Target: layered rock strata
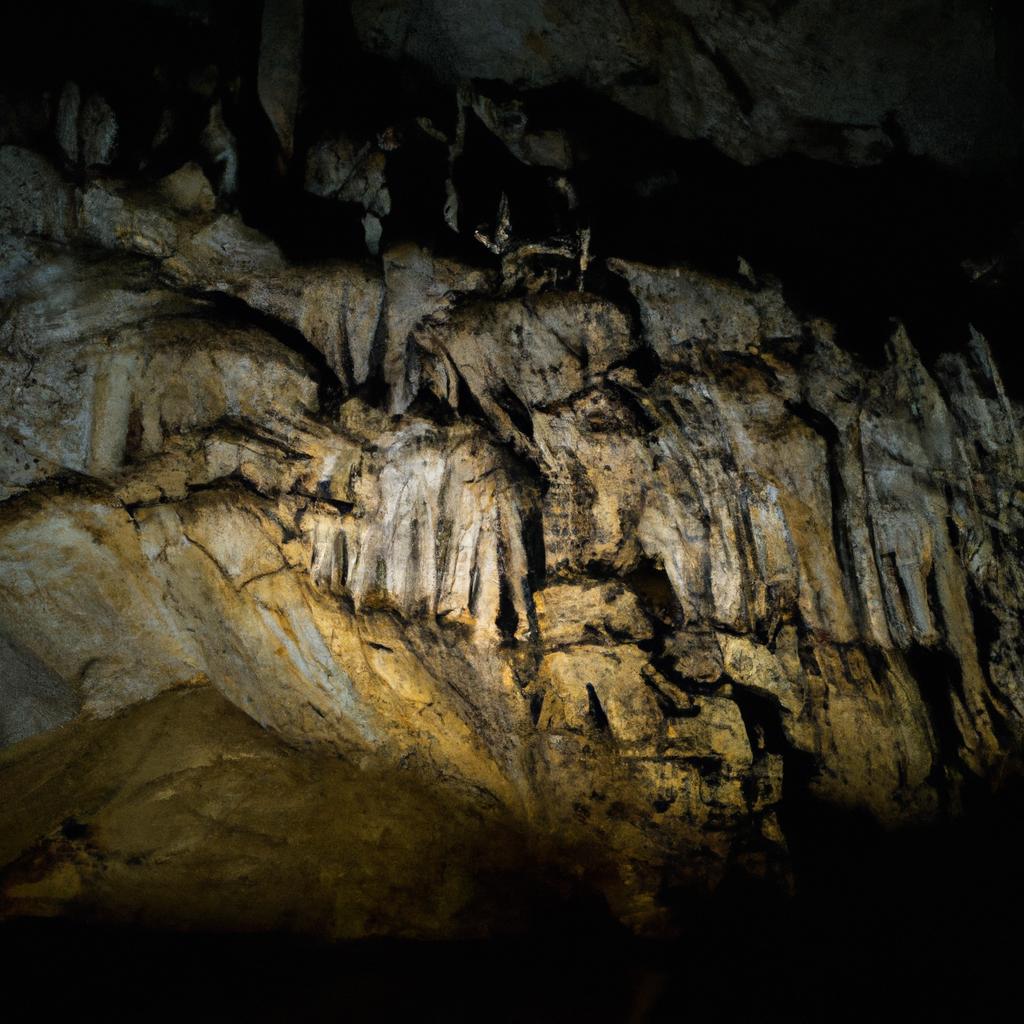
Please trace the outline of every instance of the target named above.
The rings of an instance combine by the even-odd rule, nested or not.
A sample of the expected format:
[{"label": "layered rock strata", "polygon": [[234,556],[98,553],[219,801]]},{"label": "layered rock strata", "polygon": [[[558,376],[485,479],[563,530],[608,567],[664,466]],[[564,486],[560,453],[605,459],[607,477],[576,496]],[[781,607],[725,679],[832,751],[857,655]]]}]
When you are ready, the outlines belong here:
[{"label": "layered rock strata", "polygon": [[[884,366],[870,367],[835,343],[833,326],[792,309],[775,283],[745,286],[690,269],[607,258],[607,292],[519,282],[408,243],[384,249],[379,264],[336,261],[299,265],[217,200],[200,167],[187,165],[150,185],[67,175],[28,148],[0,149],[2,323],[0,344],[0,625],[4,670],[1,734],[8,742],[74,722],[2,755],[5,786],[82,736],[111,737],[184,702],[231,719],[223,757],[300,757],[248,752],[267,743],[208,688],[305,757],[335,755],[368,778],[399,773],[521,833],[536,859],[576,865],[621,920],[640,932],[667,927],[672,893],[744,874],[786,882],[786,795],[867,813],[889,827],[955,812],[965,785],[996,780],[1020,745],[1024,708],[1021,624],[1024,451],[1020,407],[1008,397],[984,337],[925,365],[904,328],[895,325]],[[18,803],[1,813],[22,823],[5,854],[4,908],[13,913],[130,903],[134,846],[113,838],[124,883],[101,882],[89,849],[43,859],[26,882],[30,828]],[[107,816],[82,780],[53,797],[56,806]],[[125,814],[139,816],[151,798],[144,786],[125,795]],[[159,776],[168,801],[193,782]],[[285,787],[316,785],[295,766]],[[319,806],[332,817],[329,785]]]}]

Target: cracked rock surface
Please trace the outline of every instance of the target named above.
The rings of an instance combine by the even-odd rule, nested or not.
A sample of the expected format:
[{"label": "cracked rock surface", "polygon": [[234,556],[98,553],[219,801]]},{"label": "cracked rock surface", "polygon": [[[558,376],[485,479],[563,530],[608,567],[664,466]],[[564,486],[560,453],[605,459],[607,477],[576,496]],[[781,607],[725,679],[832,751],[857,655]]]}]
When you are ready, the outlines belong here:
[{"label": "cracked rock surface", "polygon": [[[256,86],[291,185],[350,213],[354,248],[303,255],[246,206],[243,146],[239,198],[209,154],[211,120],[198,114],[195,151],[159,144],[129,167],[135,129],[95,87],[70,83],[56,95],[44,145],[26,99],[10,104],[0,154],[0,734],[0,914],[130,917],[161,925],[304,930],[335,937],[471,935],[518,924],[496,893],[527,862],[597,891],[616,919],[642,935],[672,930],[679,892],[707,892],[736,877],[792,884],[786,816],[795,799],[847,810],[894,829],[955,817],[967,793],[996,784],[1016,761],[1024,739],[1024,412],[984,334],[972,327],[959,348],[940,351],[899,322],[871,358],[842,342],[837,324],[798,303],[770,276],[593,252],[582,227],[541,245],[505,237],[500,215],[484,251],[463,226],[464,246],[366,230],[367,218],[399,217],[403,191],[384,184],[395,141],[381,127],[371,144],[307,128],[300,103],[303,3],[267,4]],[[444,65],[445,75],[544,86],[584,65],[586,86],[686,137],[706,138],[744,164],[792,150],[821,156],[805,126],[827,119],[878,141],[894,81],[881,69],[821,110],[828,89],[803,66],[849,40],[840,22],[797,55],[796,86],[757,78],[760,51],[785,52],[819,4],[681,5],[663,16],[684,26],[657,50],[649,34],[664,23],[611,3],[570,18],[565,4],[499,4],[481,28],[482,4],[353,4],[355,37],[372,53]],[[939,130],[927,90],[905,112],[910,149],[948,163],[962,159],[959,137]],[[475,97],[488,143],[544,150],[507,108]],[[456,135],[430,125],[439,171],[455,194]],[[992,42],[967,3],[964,74]],[[230,103],[195,72],[190,103]],[[453,226],[441,192],[430,198],[439,233]],[[511,47],[519,63],[493,65]]]}]

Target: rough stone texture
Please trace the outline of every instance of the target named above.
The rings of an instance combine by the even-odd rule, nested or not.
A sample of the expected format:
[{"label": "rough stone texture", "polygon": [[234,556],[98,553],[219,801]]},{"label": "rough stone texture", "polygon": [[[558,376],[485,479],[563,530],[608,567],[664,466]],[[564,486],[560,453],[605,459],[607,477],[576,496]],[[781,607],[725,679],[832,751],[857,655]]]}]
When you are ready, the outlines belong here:
[{"label": "rough stone texture", "polygon": [[898,147],[954,165],[991,158],[1012,138],[1019,110],[1001,54],[1006,30],[992,4],[977,0],[940,4],[922,0],[891,1],[867,15],[861,6],[825,0],[673,0],[667,3],[597,0],[582,7],[573,0],[388,0],[356,0],[352,10],[356,29],[365,47],[390,58],[410,57],[444,79],[498,81],[532,89],[577,82],[650,119],[682,138],[708,139],[733,159],[751,163],[791,151],[853,164],[876,163]]},{"label": "rough stone texture", "polygon": [[[58,96],[49,144],[0,146],[0,739],[11,746],[0,762],[0,913],[141,913],[147,922],[256,927],[301,927],[332,935],[473,933],[474,846],[457,851],[462,832],[481,836],[481,863],[542,865],[573,874],[637,933],[670,929],[678,896],[746,876],[788,884],[785,791],[898,828],[955,813],[965,791],[998,784],[1024,740],[1024,457],[1020,406],[1008,396],[985,338],[927,359],[901,325],[876,366],[837,346],[834,326],[792,307],[778,284],[728,281],[685,265],[658,266],[607,254],[588,277],[589,242],[527,245],[529,259],[570,260],[578,273],[507,273],[518,257],[499,213],[486,266],[407,240],[385,240],[379,261],[302,257],[233,208],[234,184],[214,186],[196,159],[138,178],[107,177],[115,122],[73,82]],[[809,123],[856,125],[855,140],[822,142],[824,156],[870,160],[896,88],[891,70],[864,67],[842,98],[829,92],[898,10],[932,28],[926,9],[900,3],[857,31],[830,23],[794,57],[797,89],[776,71],[816,4],[763,5],[668,5],[663,47],[651,43],[654,22],[628,4],[599,4],[570,19],[562,4],[492,4],[489,35],[476,20],[481,5],[386,5],[368,29],[367,5],[354,5],[356,30],[383,53],[410,55],[452,75],[544,86],[572,76],[687,137],[705,137],[744,162],[791,150],[820,153]],[[362,146],[322,133],[305,163],[307,199],[389,214],[384,158],[398,134]],[[458,97],[525,168],[567,169],[561,135],[526,130],[516,104],[464,88]],[[995,85],[985,78],[966,106],[937,117],[928,88],[896,108],[912,148],[957,163],[969,156],[950,127]],[[297,73],[293,59],[258,75],[281,153],[292,148]],[[964,3],[949,24],[967,35],[960,75],[989,53],[976,9]],[[275,33],[302,4],[268,4],[264,56]],[[378,841],[397,858],[391,881],[379,875]],[[936,38],[925,81],[941,61],[948,26]],[[494,63],[519,36],[513,63]],[[220,910],[204,893],[226,887]],[[500,856],[493,837],[516,837]]]},{"label": "rough stone texture", "polygon": [[372,936],[431,938],[443,936],[477,937],[517,927],[537,894],[518,873],[524,839],[513,821],[494,813],[482,816],[479,807],[435,784],[428,789],[404,773],[370,774],[319,754],[300,754],[282,745],[205,686],[174,691],[105,721],[83,721],[0,754],[0,769],[9,788],[0,853],[4,916],[69,914],[152,926],[317,933],[339,939]]},{"label": "rough stone texture", "polygon": [[88,95],[83,102],[79,86],[74,82],[68,82],[61,93],[57,112],[55,134],[64,156],[71,165],[78,164],[90,169],[109,165],[114,157],[117,138],[117,124],[115,115],[109,104],[100,95]]},{"label": "rough stone texture", "polygon": [[303,0],[265,0],[262,11],[261,40],[259,62],[258,85],[260,100],[276,132],[285,160],[290,159],[293,149],[295,124],[301,86],[301,70],[303,15]]},{"label": "rough stone texture", "polygon": [[55,728],[73,718],[80,709],[73,688],[64,680],[49,671],[33,657],[17,649],[0,635],[0,677],[2,681],[4,701],[0,711],[0,747],[6,747],[30,736]]}]

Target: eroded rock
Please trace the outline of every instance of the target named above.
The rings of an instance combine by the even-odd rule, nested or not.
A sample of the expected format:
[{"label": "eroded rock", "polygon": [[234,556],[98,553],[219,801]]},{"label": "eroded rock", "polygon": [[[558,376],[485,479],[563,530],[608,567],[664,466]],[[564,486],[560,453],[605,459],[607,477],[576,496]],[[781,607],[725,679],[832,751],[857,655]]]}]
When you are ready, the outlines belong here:
[{"label": "eroded rock", "polygon": [[571,0],[432,0],[426,4],[400,0],[385,6],[362,0],[353,5],[354,25],[365,48],[392,59],[412,58],[445,80],[495,80],[536,89],[578,82],[686,139],[708,139],[732,158],[748,163],[791,152],[855,164],[876,163],[902,144],[911,153],[958,165],[989,157],[1012,145],[1008,124],[1015,108],[998,56],[1002,32],[1009,31],[985,4],[962,4],[952,13],[934,5],[902,0],[867,18],[841,4],[802,0],[782,5],[761,0],[745,4],[708,0],[654,6],[598,0],[581,11]]},{"label": "eroded rock", "polygon": [[[124,730],[188,699],[226,722],[236,751],[278,766],[282,739],[296,767],[337,755],[353,773],[407,772],[417,787],[441,784],[485,818],[509,822],[541,861],[580,866],[619,918],[640,932],[672,925],[666,892],[711,887],[744,872],[785,884],[784,781],[808,798],[898,827],[955,811],[966,788],[994,783],[1022,741],[1021,550],[1024,464],[1019,407],[1006,391],[985,340],[975,331],[966,350],[923,360],[909,332],[897,327],[880,366],[870,367],[836,345],[832,326],[794,310],[777,284],[748,273],[746,285],[687,268],[609,259],[603,294],[555,275],[527,282],[408,242],[387,247],[378,265],[333,259],[301,264],[231,209],[194,162],[149,182],[71,178],[26,146],[0,149],[0,626],[18,654],[5,657],[3,739],[11,743],[71,720],[68,742],[88,764],[91,742],[124,743]],[[152,879],[132,882],[133,835],[116,833],[116,808],[101,799],[118,868],[104,883],[89,852],[55,843],[60,863],[35,890],[23,876],[24,836],[5,848],[4,896],[16,912],[45,912],[74,903],[123,907],[135,891],[159,920]],[[384,216],[383,162],[318,150],[310,164],[311,186]],[[510,108],[476,97],[479,117],[518,158],[544,164]],[[60,755],[59,732],[14,746],[11,772]],[[82,140],[72,91],[65,94],[60,122],[69,164]],[[359,916],[314,925],[330,935],[373,932]],[[133,787],[124,814],[142,815],[149,798]],[[214,772],[213,785],[259,786]],[[300,791],[307,768],[295,767],[287,785]],[[692,68],[718,65],[699,47]],[[19,837],[32,815],[18,804]]]}]

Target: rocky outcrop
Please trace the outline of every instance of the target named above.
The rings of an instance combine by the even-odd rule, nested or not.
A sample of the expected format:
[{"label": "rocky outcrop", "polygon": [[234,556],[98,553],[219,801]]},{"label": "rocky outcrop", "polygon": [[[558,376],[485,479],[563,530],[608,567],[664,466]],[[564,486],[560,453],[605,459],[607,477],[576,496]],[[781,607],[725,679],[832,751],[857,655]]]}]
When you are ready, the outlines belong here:
[{"label": "rocky outcrop", "polygon": [[[368,773],[321,754],[295,754],[204,685],[175,690],[109,719],[77,722],[67,729],[29,741],[15,752],[0,752],[0,768],[14,798],[6,805],[2,846],[4,915],[53,916],[74,907],[86,917],[160,927],[307,932],[343,939],[366,937],[478,937],[526,924],[536,909],[541,882],[519,874],[525,842],[514,821],[499,813],[482,814],[479,806],[437,785],[420,786],[406,773]],[[497,892],[517,898],[494,899]]]},{"label": "rocky outcrop", "polygon": [[708,139],[734,159],[749,163],[792,151],[845,162],[874,163],[900,148],[956,165],[991,157],[1013,116],[1015,101],[1000,56],[1007,25],[990,3],[960,3],[955,9],[916,0],[889,3],[869,17],[854,7],[817,0],[786,1],[682,0],[662,5],[604,0],[580,8],[570,0],[395,2],[384,4],[359,0],[353,6],[354,25],[364,46],[390,58],[407,57],[424,64],[442,78],[493,81],[537,89],[578,82],[655,121],[680,137]]},{"label": "rocky outcrop", "polygon": [[[808,313],[745,265],[730,279],[678,262],[656,264],[591,252],[588,230],[537,245],[513,237],[504,195],[495,226],[475,232],[488,262],[378,231],[393,208],[386,133],[363,146],[323,131],[308,148],[303,185],[326,202],[358,206],[373,260],[302,255],[259,228],[195,159],[150,175],[118,176],[114,110],[72,83],[60,95],[51,158],[21,138],[0,148],[0,676],[1,800],[0,905],[4,913],[120,912],[134,904],[154,923],[286,927],[288,889],[244,906],[249,890],[297,872],[307,927],[334,936],[464,934],[474,875],[471,851],[454,852],[464,826],[498,874],[515,861],[575,875],[637,933],[669,930],[678,896],[745,876],[788,885],[787,812],[796,801],[848,810],[893,829],[956,814],[965,792],[996,785],[1016,761],[1024,738],[1024,458],[1020,405],[1007,393],[985,337],[940,354],[896,323],[883,359],[871,363],[837,342],[835,325]],[[432,11],[428,53],[423,18],[394,3],[373,20],[355,3],[354,27],[370,46],[448,65],[447,74],[552,85],[555,52],[593,88],[746,161],[812,145],[795,126],[839,119],[875,139],[893,82],[880,70],[854,111],[820,110],[783,80],[760,81],[754,57],[784,51],[812,4],[750,10],[705,24],[703,8],[665,14],[680,30],[653,48],[649,19],[613,3],[571,20],[555,5],[501,5],[493,40],[471,17],[473,4]],[[297,62],[303,4],[267,4],[257,90],[285,164],[307,137],[296,129],[299,78],[273,59],[275,40]],[[455,132],[418,125],[458,163],[468,110],[522,162],[566,170],[561,135],[515,119],[516,107],[463,87]],[[372,861],[373,836],[388,836],[408,916],[377,912],[391,898]],[[907,129],[922,152],[940,145],[925,94]],[[524,30],[517,63],[494,74],[490,56]],[[221,914],[199,890],[225,883],[233,893]],[[450,175],[446,219],[458,229],[457,191]],[[169,811],[159,836],[142,828],[159,806]],[[364,787],[385,811],[355,810]],[[22,795],[45,776],[40,809]],[[350,854],[365,885],[342,878]],[[410,889],[437,882],[437,903]],[[493,836],[516,837],[500,857]]]}]

